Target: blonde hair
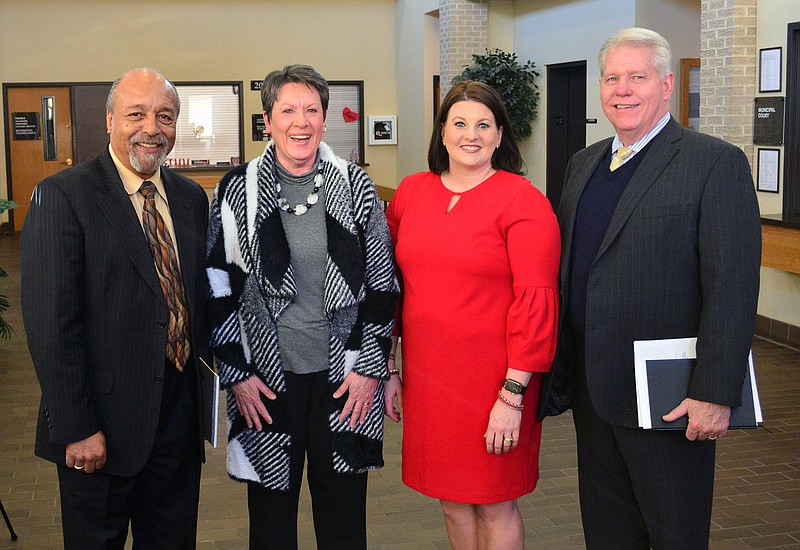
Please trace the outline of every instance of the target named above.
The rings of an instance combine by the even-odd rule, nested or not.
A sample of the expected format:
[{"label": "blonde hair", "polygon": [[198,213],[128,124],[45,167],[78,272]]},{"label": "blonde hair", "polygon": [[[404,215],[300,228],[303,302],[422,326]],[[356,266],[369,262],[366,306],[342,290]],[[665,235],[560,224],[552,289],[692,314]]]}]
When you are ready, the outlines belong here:
[{"label": "blonde hair", "polygon": [[671,50],[668,42],[659,34],[649,29],[633,27],[635,28],[624,28],[606,40],[600,50],[598,58],[601,75],[605,74],[605,65],[608,53],[613,49],[620,46],[641,47],[652,49],[653,55],[653,64],[661,79],[665,78],[671,71]]}]

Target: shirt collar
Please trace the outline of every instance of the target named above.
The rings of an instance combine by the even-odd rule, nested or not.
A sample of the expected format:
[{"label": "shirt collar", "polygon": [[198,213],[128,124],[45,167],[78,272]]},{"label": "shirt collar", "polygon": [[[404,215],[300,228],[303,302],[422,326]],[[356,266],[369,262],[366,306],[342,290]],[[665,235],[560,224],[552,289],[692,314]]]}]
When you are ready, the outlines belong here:
[{"label": "shirt collar", "polygon": [[[110,144],[108,148],[113,161],[121,179],[124,187],[129,196],[135,195],[139,190],[144,180],[128,168],[119,160]],[[167,202],[167,198],[161,176],[160,167],[148,180],[152,182],[155,186],[158,194]]]},{"label": "shirt collar", "polygon": [[[631,145],[632,152],[631,157],[643,149],[666,125],[669,121],[671,117],[670,113],[668,111],[654,127],[644,136]],[[618,135],[615,135],[613,140],[611,149],[612,155],[623,145]]]}]

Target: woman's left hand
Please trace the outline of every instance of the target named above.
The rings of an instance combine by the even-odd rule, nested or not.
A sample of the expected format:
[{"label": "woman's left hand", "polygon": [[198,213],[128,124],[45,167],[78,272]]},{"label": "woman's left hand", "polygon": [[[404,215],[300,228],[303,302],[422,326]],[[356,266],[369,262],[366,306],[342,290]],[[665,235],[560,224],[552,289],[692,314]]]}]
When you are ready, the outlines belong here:
[{"label": "woman's left hand", "polygon": [[402,402],[403,389],[402,382],[399,375],[395,374],[390,376],[390,379],[384,382],[385,392],[384,403],[385,401],[385,414],[392,420],[396,422],[400,422],[402,413]]},{"label": "woman's left hand", "polygon": [[362,424],[366,421],[367,414],[372,407],[375,394],[378,386],[379,380],[375,378],[367,377],[360,375],[353,371],[351,371],[340,386],[333,395],[334,398],[339,398],[347,392],[349,395],[338,420],[343,423],[350,416],[350,427],[354,428],[358,422]]},{"label": "woman's left hand", "polygon": [[520,435],[520,430],[522,413],[512,409],[498,400],[495,403],[490,414],[488,425],[485,435],[485,441],[487,452],[499,455],[509,452],[517,446]]}]

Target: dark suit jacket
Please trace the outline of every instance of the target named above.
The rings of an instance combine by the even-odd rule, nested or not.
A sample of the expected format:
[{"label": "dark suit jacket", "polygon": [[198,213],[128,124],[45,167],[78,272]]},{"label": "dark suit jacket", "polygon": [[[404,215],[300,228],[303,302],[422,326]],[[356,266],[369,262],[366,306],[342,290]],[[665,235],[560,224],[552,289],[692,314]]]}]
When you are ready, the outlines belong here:
[{"label": "dark suit jacket", "polygon": [[[42,391],[35,454],[59,464],[65,464],[65,446],[102,430],[106,438],[107,462],[103,471],[113,475],[132,476],[144,466],[152,448],[159,419],[169,314],[143,229],[107,149],[99,157],[45,179],[35,188],[21,236],[21,293],[23,317],[30,350]],[[192,354],[196,376],[192,376],[199,409],[199,357],[209,361],[205,307],[208,285],[203,271],[208,211],[207,195],[197,184],[165,168],[161,173],[172,215],[190,319]],[[200,421],[197,433],[189,434],[203,448]]]},{"label": "dark suit jacket", "polygon": [[[761,246],[760,218],[750,167],[743,151],[721,140],[687,130],[672,119],[653,141],[621,197],[589,273],[586,308],[585,364],[589,393],[599,415],[610,424],[637,428],[633,349],[634,340],[697,337],[697,363],[688,396],[695,399],[734,406],[738,405],[756,318]],[[577,207],[584,189],[599,163],[607,160],[611,138],[576,153],[569,162],[558,217],[562,233],[562,265],[560,279],[565,305],[568,301],[573,231]],[[569,334],[562,334],[553,371],[543,385],[539,417],[560,413],[570,407],[572,374],[581,343],[571,342]]]}]

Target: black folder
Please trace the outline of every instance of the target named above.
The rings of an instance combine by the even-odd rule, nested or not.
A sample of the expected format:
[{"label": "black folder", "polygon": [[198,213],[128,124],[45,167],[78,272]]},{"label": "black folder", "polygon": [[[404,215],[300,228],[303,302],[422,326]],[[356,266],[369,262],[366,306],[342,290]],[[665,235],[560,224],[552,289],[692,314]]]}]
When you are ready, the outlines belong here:
[{"label": "black folder", "polygon": [[[640,426],[649,429],[686,429],[688,422],[686,416],[669,423],[663,421],[662,416],[667,414],[680,404],[687,396],[693,371],[696,365],[695,350],[696,338],[688,339],[665,340],[637,342],[635,346],[637,386],[637,400],[639,404],[639,414]],[[741,406],[732,408],[729,428],[756,428],[762,419],[751,352],[742,385]],[[643,402],[646,397],[647,405]]]}]

